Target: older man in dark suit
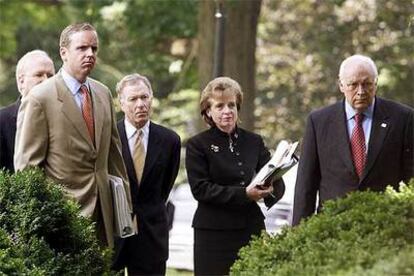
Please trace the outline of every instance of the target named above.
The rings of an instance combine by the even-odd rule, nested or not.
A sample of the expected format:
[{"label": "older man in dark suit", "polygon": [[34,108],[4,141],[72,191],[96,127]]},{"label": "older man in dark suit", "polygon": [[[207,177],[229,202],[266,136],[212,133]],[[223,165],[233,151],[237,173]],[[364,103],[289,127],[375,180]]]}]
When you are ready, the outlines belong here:
[{"label": "older man in dark suit", "polygon": [[122,241],[119,249],[120,253],[117,266],[126,266],[128,270],[128,275],[165,275],[166,261],[168,257],[168,226],[166,202],[177,175],[179,167],[181,145],[179,136],[173,131],[149,121],[153,96],[151,85],[147,78],[138,74],[131,74],[123,78],[117,85],[117,90],[122,110],[125,114],[125,119],[118,122],[118,129],[121,137],[123,158],[126,166],[130,184],[133,207],[134,212],[138,218],[138,234]]},{"label": "older man in dark suit", "polygon": [[354,55],[344,60],[340,66],[339,75],[339,89],[345,95],[345,100],[313,112],[309,115],[302,150],[295,190],[293,225],[299,224],[302,219],[311,216],[315,212],[317,195],[319,196],[318,211],[326,200],[345,196],[349,192],[357,190],[364,190],[383,191],[388,184],[397,187],[401,181],[407,182],[414,176],[413,135],[414,112],[412,108],[398,103],[381,98],[376,95],[378,73],[374,62],[368,57],[360,55]]},{"label": "older man in dark suit", "polygon": [[[33,87],[55,74],[54,63],[45,51],[39,50],[34,50],[25,54],[18,62],[16,68],[16,79],[18,90],[22,96],[27,95],[31,89]],[[14,155],[15,138],[16,130],[16,123],[18,110],[21,102],[21,96],[17,101],[10,105],[1,109],[0,112],[0,169],[4,168],[13,173],[14,171],[13,159]]]}]

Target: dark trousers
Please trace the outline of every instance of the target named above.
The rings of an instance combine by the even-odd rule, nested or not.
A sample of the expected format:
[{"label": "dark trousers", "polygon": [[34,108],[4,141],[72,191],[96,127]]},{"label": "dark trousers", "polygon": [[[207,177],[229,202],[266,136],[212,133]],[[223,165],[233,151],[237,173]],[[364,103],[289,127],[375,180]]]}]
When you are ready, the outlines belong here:
[{"label": "dark trousers", "polygon": [[158,275],[164,276],[166,272],[166,262],[159,262],[161,263],[151,265],[151,266],[146,265],[145,267],[140,266],[138,263],[127,267],[128,275],[129,276],[148,275],[154,275],[160,276]]},{"label": "dark trousers", "polygon": [[101,209],[100,201],[98,196],[94,212],[91,218],[96,224],[96,235],[98,239],[99,245],[102,247],[108,247],[108,242],[106,237],[104,221],[103,222],[103,217]]}]

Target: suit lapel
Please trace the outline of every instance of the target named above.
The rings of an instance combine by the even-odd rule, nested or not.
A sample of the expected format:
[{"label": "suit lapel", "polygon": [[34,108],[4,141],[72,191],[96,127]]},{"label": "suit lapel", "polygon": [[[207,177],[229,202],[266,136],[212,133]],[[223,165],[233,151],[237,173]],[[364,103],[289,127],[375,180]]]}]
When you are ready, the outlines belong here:
[{"label": "suit lapel", "polygon": [[103,124],[104,114],[103,102],[102,97],[101,99],[103,93],[99,93],[98,88],[95,87],[92,82],[89,82],[90,84],[92,103],[93,101],[93,111],[94,121],[95,139],[96,149],[99,150],[99,147],[100,143]]},{"label": "suit lapel", "polygon": [[13,106],[12,117],[13,120],[16,120],[17,118],[18,113],[21,102],[21,98],[19,98],[14,104]]},{"label": "suit lapel", "polygon": [[366,164],[362,178],[362,181],[366,177],[369,171],[372,167],[377,157],[381,150],[384,141],[390,128],[390,123],[386,109],[383,103],[380,98],[376,98],[376,100],[373,118],[371,129],[371,134],[370,134],[368,151]]},{"label": "suit lapel", "polygon": [[126,134],[124,120],[121,120],[118,124],[118,128],[121,141],[122,145],[122,153],[128,176],[130,183],[131,194],[136,196],[138,192],[138,188],[136,175],[132,157],[131,153],[129,148],[128,141]]},{"label": "suit lapel", "polygon": [[[14,103],[13,107],[12,114],[11,118],[12,117],[13,124],[10,125],[11,131],[11,133],[15,134],[16,132],[16,127],[17,117],[19,109],[21,103],[21,99],[20,98]],[[13,138],[14,140],[14,137]]]},{"label": "suit lapel", "polygon": [[80,110],[75,101],[71,93],[65,84],[63,78],[59,72],[56,76],[56,81],[57,99],[62,103],[61,108],[62,112],[66,117],[72,124],[73,126],[84,140],[92,147],[94,147],[88,133],[88,131]]},{"label": "suit lapel", "polygon": [[158,132],[157,126],[151,122],[150,123],[149,132],[148,145],[145,162],[141,183],[145,183],[145,180],[148,174],[151,170],[155,163],[158,158],[158,156],[161,152],[162,146],[161,148],[160,141],[161,141],[159,137],[160,136]]},{"label": "suit lapel", "polygon": [[338,155],[343,161],[347,168],[355,174],[355,170],[353,164],[352,159],[347,128],[346,116],[344,108],[344,101],[342,101],[336,105],[335,115],[333,118],[333,122],[332,126],[334,133],[332,136],[333,141],[337,140],[337,145]]}]

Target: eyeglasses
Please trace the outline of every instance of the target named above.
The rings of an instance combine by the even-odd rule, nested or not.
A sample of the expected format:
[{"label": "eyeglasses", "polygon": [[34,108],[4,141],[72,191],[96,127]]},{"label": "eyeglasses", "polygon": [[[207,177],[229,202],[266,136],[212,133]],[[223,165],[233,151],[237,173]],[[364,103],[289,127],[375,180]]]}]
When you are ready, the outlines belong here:
[{"label": "eyeglasses", "polygon": [[346,83],[346,81],[344,84],[348,90],[352,90],[353,91],[357,90],[360,85],[361,85],[363,90],[371,90],[375,87],[376,83],[374,82],[369,81],[365,81],[361,83],[359,82],[350,82]]}]

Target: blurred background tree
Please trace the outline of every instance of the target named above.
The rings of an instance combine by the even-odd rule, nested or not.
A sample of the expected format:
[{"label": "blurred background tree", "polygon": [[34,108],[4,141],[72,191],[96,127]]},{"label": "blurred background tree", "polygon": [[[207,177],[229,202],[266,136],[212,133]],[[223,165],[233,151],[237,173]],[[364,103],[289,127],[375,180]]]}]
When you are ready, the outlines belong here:
[{"label": "blurred background tree", "polygon": [[198,38],[199,44],[198,67],[200,88],[203,89],[213,76],[214,46],[216,36],[215,31],[215,14],[218,10],[218,5],[222,4],[222,13],[224,17],[223,31],[224,49],[223,48],[224,56],[222,61],[223,76],[228,76],[238,81],[242,88],[244,95],[243,106],[239,115],[241,119],[241,126],[250,130],[254,130],[254,102],[256,95],[256,61],[255,57],[256,45],[257,29],[261,6],[261,0],[237,1],[232,0],[228,1],[221,0],[215,1],[210,1],[200,1],[199,7],[198,26]]},{"label": "blurred background tree", "polygon": [[268,0],[263,3],[258,35],[257,58],[257,81],[259,93],[256,98],[256,127],[267,140],[269,146],[274,146],[281,139],[288,138],[295,140],[302,138],[306,115],[312,110],[334,102],[343,98],[337,86],[337,78],[340,62],[345,58],[356,53],[368,55],[375,61],[379,70],[378,95],[401,102],[410,106],[414,106],[414,6],[411,0],[390,1],[382,0],[338,0],[332,1],[304,0],[284,0],[276,1]]},{"label": "blurred background tree", "polygon": [[[248,1],[222,0],[227,18],[225,44],[225,74],[237,79],[246,93],[245,102],[242,108],[243,126],[254,129],[262,134],[271,149],[282,139],[298,140],[302,137],[306,115],[312,110],[343,98],[336,84],[339,64],[346,57],[355,53],[370,55],[379,67],[379,95],[414,106],[414,6],[411,0],[388,1],[384,0],[252,0]],[[215,1],[177,0],[99,0],[94,1],[74,0],[0,0],[0,107],[17,100],[18,94],[14,77],[16,61],[26,52],[36,48],[46,50],[55,62],[57,70],[61,65],[58,47],[58,40],[61,30],[71,22],[89,21],[97,28],[100,38],[100,48],[98,64],[92,75],[110,87],[115,95],[114,87],[117,81],[126,74],[137,72],[148,76],[153,85],[156,98],[154,105],[153,120],[177,130],[183,141],[200,130],[197,122],[200,118],[198,107],[199,91],[211,77]],[[185,175],[179,181],[185,181]]]}]

